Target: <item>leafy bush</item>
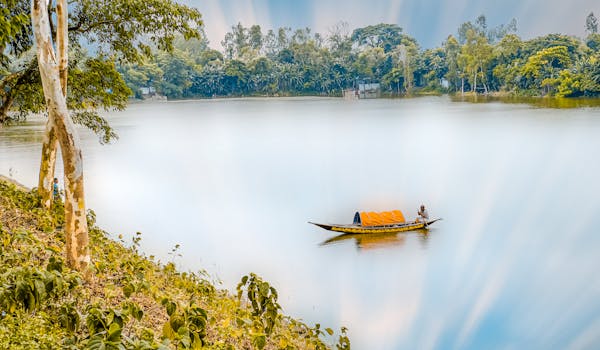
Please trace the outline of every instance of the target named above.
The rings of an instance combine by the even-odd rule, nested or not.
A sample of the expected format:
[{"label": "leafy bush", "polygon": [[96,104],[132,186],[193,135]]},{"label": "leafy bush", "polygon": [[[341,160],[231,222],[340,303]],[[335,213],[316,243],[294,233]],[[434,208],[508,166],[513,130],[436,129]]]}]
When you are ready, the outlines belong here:
[{"label": "leafy bush", "polygon": [[195,349],[200,348],[206,343],[206,330],[208,315],[206,310],[192,303],[187,307],[183,308],[179,307],[174,301],[164,298],[161,303],[165,306],[169,319],[164,325],[163,330],[163,337],[172,341],[178,348],[189,349]]},{"label": "leafy bush", "polygon": [[[276,289],[253,273],[243,277],[237,288],[237,297],[226,290],[217,289],[205,271],[193,272],[179,272],[172,261],[164,264],[144,255],[140,250],[141,234],[137,232],[128,245],[120,236],[119,241],[113,240],[110,235],[95,226],[95,212],[89,211],[87,216],[94,275],[85,281],[63,264],[64,236],[61,227],[65,209],[59,204],[47,211],[39,206],[39,199],[35,193],[20,190],[13,185],[0,180],[0,349],[123,349],[128,350],[175,349],[328,349],[322,338],[334,333],[329,329],[321,330],[320,325],[312,328],[299,321],[282,314]],[[342,330],[340,345],[346,333]]]},{"label": "leafy bush", "polygon": [[0,280],[2,284],[0,287],[0,307],[8,313],[13,313],[20,309],[27,311],[34,311],[44,305],[45,301],[51,299],[55,300],[63,296],[81,283],[78,274],[68,274],[64,276],[52,266],[50,270],[42,270],[32,267],[17,267],[9,269],[0,276]]}]

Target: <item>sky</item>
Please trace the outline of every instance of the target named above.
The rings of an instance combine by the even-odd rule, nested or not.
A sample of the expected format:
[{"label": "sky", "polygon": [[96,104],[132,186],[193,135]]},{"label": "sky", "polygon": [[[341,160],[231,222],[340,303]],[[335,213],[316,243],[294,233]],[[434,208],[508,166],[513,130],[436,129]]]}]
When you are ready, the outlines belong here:
[{"label": "sky", "polygon": [[474,21],[481,14],[485,14],[489,28],[508,23],[513,18],[517,19],[518,34],[523,40],[551,33],[559,33],[585,37],[585,19],[591,11],[600,19],[600,0],[361,0],[181,0],[186,4],[198,8],[202,13],[210,46],[216,49],[222,49],[220,42],[233,25],[239,22],[248,27],[258,23],[265,31],[289,25],[292,29],[308,27],[317,32],[326,35],[333,26],[340,22],[347,22],[351,29],[379,23],[394,23],[403,28],[405,33],[416,38],[421,46],[425,48],[438,47],[451,34],[455,34],[459,25],[467,21]]}]

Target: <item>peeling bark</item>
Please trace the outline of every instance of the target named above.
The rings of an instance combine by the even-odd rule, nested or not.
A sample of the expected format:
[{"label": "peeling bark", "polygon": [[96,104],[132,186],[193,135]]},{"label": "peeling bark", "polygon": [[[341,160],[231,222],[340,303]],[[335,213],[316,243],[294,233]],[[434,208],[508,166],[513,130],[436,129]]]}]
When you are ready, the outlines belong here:
[{"label": "peeling bark", "polygon": [[[32,24],[37,47],[38,64],[49,117],[49,128],[55,132],[61,149],[65,176],[65,227],[67,264],[71,267],[87,274],[89,273],[90,257],[88,246],[88,233],[84,195],[83,161],[80,145],[80,140],[70,116],[67,108],[65,95],[63,94],[59,71],[59,65],[52,44],[49,18],[47,14],[47,4],[45,0],[32,0]],[[63,38],[66,44],[67,38]]]},{"label": "peeling bark", "polygon": [[57,22],[56,43],[58,54],[59,74],[62,91],[64,96],[66,96],[67,92],[68,57],[68,19],[67,0],[57,0]]},{"label": "peeling bark", "polygon": [[[38,192],[41,197],[42,205],[49,209],[54,201],[52,183],[54,177],[58,144],[56,132],[53,128],[55,124],[53,120],[53,116],[49,113],[44,140],[42,146],[42,154],[38,185]],[[68,64],[68,13],[66,0],[57,0],[57,21],[56,42],[58,58],[58,68],[62,93],[66,98],[67,88]]]},{"label": "peeling bark", "polygon": [[53,200],[53,181],[55,170],[56,158],[58,146],[58,142],[55,127],[54,116],[49,113],[42,147],[42,155],[40,165],[38,188],[38,192],[41,198],[42,205],[48,209],[51,207]]}]

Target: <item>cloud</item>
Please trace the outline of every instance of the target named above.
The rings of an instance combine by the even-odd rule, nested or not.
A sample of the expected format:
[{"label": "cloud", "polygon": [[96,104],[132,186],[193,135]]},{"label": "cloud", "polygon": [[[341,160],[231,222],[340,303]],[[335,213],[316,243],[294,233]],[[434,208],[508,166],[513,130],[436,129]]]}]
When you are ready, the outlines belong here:
[{"label": "cloud", "polygon": [[202,1],[192,1],[190,5],[198,8],[202,14],[206,33],[211,47],[217,49],[221,48],[220,42],[222,41],[226,32],[227,32],[230,25],[226,19],[225,14],[220,1],[218,0],[206,0]]},{"label": "cloud", "polygon": [[455,34],[459,25],[467,21],[474,21],[481,13],[487,16],[489,28],[508,23],[513,18],[517,19],[519,29],[518,34],[526,39],[550,33],[561,33],[580,36],[585,36],[585,18],[590,11],[600,15],[600,3],[596,0],[576,0],[569,2],[562,0],[507,0],[500,2],[492,0],[475,1],[471,0],[442,0],[430,1],[408,0],[391,0],[367,1],[349,0],[343,2],[328,0],[289,1],[283,0],[190,0],[184,2],[199,9],[203,14],[207,33],[212,47],[220,49],[220,42],[231,26],[239,22],[247,26],[258,24],[266,31],[284,26],[299,28],[308,26],[314,31],[326,34],[333,25],[342,21],[349,23],[351,29],[382,22],[395,23],[404,28],[406,33],[416,38],[424,48],[439,46],[449,34]]}]

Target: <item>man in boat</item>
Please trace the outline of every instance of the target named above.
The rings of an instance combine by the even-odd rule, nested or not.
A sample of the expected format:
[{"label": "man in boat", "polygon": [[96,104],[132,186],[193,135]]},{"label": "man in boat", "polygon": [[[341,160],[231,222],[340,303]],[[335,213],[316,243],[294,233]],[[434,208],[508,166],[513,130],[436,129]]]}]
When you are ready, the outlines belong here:
[{"label": "man in boat", "polygon": [[425,223],[429,220],[429,216],[427,210],[426,210],[424,205],[422,205],[421,204],[420,209],[418,212],[418,216],[416,220],[418,222],[425,222]]}]

